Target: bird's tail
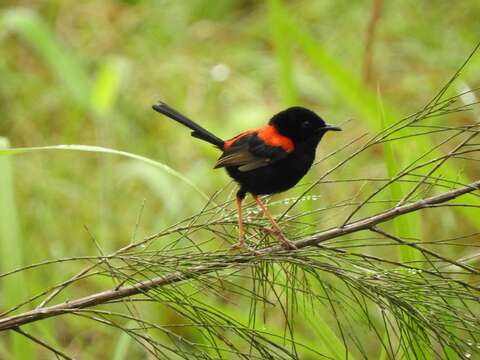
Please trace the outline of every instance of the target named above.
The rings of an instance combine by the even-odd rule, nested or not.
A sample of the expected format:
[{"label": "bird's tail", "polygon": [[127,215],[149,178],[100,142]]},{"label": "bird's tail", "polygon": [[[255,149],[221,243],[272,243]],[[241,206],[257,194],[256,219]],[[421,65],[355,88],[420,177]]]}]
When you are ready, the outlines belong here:
[{"label": "bird's tail", "polygon": [[210,143],[223,150],[224,141],[216,136],[193,121],[185,116],[181,114],[174,109],[163,102],[160,102],[152,106],[154,110],[184,125],[192,130],[191,135],[192,136]]}]

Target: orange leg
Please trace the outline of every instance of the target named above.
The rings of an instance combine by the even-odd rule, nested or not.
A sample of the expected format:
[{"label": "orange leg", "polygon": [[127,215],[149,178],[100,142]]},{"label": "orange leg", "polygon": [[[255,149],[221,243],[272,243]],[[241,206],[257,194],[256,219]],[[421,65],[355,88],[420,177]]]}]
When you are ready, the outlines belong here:
[{"label": "orange leg", "polygon": [[237,194],[236,199],[236,205],[238,216],[239,237],[239,241],[233,245],[232,244],[232,249],[237,249],[245,247],[244,231],[243,216],[241,204],[242,204],[243,197],[242,197]]},{"label": "orange leg", "polygon": [[279,226],[275,220],[258,196],[259,195],[253,195],[252,193],[252,195],[260,208],[270,221],[272,223],[273,229],[275,233],[286,249],[295,249],[297,248],[294,243],[287,239],[281,230]]}]

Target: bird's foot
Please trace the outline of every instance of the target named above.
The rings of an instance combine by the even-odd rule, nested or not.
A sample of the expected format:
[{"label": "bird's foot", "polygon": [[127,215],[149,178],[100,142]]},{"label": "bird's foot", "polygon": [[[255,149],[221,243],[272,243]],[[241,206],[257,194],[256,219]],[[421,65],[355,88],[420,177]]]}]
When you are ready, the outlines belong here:
[{"label": "bird's foot", "polygon": [[267,227],[263,227],[259,229],[271,235],[277,236],[278,232],[279,231],[277,231],[273,228]]},{"label": "bird's foot", "polygon": [[233,244],[230,248],[231,251],[241,250],[244,249],[248,251],[251,255],[260,255],[260,252],[246,245],[245,241],[242,239],[240,239],[237,243]]},{"label": "bird's foot", "polygon": [[243,249],[247,247],[244,241],[241,240],[231,246],[230,249],[230,250],[234,251],[235,250],[239,250]]},{"label": "bird's foot", "polygon": [[280,240],[284,248],[288,250],[296,250],[298,249],[294,242],[289,240],[281,233],[280,232],[281,236],[279,236],[279,240]]},{"label": "bird's foot", "polygon": [[262,228],[264,231],[272,235],[276,236],[281,243],[285,249],[292,250],[298,249],[294,242],[290,241],[283,233],[281,230],[273,228]]}]

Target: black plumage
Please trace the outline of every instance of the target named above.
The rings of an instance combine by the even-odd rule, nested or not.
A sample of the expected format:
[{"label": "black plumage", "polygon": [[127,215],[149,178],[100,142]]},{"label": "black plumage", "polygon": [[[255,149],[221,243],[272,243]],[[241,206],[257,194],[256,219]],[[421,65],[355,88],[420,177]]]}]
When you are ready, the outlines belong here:
[{"label": "black plumage", "polygon": [[284,245],[291,248],[295,247],[283,234],[273,218],[259,199],[258,195],[272,194],[282,192],[296,185],[311,167],[315,158],[316,148],[327,131],[340,131],[338,127],[326,124],[324,120],[311,110],[299,106],[291,107],[274,115],[266,126],[242,133],[231,139],[224,141],[219,138],[193,121],[164,103],[153,105],[153,109],[179,122],[192,130],[192,136],[210,143],[222,150],[222,154],[215,164],[215,168],[225,167],[228,174],[239,184],[240,188],[237,194],[237,207],[239,215],[239,242],[235,245],[239,247],[244,246],[243,226],[241,204],[247,193],[251,193],[255,200],[271,221],[275,231]]}]

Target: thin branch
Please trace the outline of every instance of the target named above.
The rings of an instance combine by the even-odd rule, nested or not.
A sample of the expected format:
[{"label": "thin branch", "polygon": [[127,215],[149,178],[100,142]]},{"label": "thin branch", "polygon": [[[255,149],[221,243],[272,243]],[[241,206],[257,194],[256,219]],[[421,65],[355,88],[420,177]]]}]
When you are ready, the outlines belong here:
[{"label": "thin branch", "polygon": [[416,249],[424,254],[427,254],[431,256],[441,260],[452,265],[462,268],[470,273],[477,274],[475,275],[480,275],[480,271],[474,268],[443,256],[435,252],[417,244],[403,240],[398,237],[388,233],[376,227],[371,227],[371,231],[382,235],[385,237],[395,241],[399,243]]},{"label": "thin branch", "polygon": [[34,336],[24,331],[18,327],[14,327],[13,330],[18,333],[24,336],[34,342],[38,344],[52,352],[56,355],[64,359],[70,360],[74,360],[72,358],[60,351]]}]

